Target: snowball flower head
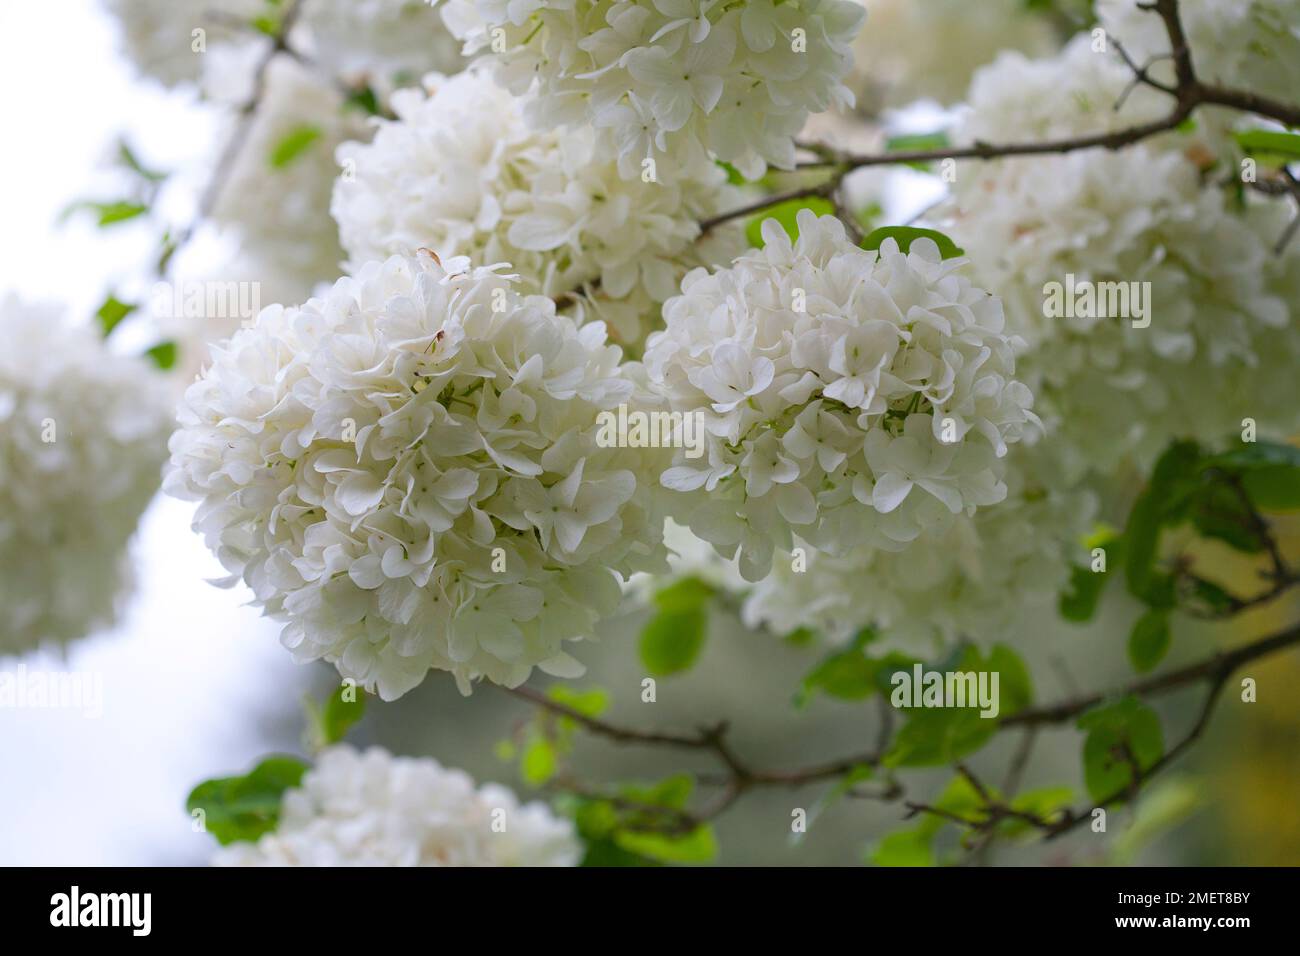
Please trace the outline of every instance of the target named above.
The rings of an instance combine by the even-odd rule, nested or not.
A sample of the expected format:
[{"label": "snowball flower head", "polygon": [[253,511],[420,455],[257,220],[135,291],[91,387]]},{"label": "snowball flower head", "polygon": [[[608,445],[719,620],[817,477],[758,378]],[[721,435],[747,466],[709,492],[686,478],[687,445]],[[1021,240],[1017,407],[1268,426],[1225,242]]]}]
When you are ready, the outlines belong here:
[{"label": "snowball flower head", "polygon": [[447,0],[442,13],[452,32],[466,40],[466,53],[482,52],[496,64],[500,78],[516,94],[538,89],[528,117],[536,126],[592,125],[609,133],[626,175],[641,173],[643,161],[665,155],[680,167],[710,151],[756,179],[768,164],[789,168],[795,162],[793,141],[808,115],[836,105],[852,105],[852,96],[842,81],[850,66],[850,43],[864,16],[861,7],[848,0],[750,0],[740,5],[701,0]]},{"label": "snowball flower head", "polygon": [[1032,55],[1047,55],[1057,46],[1050,19],[1028,9],[1023,0],[895,0],[858,0],[867,10],[866,25],[856,35],[852,47],[855,66],[849,84],[863,105],[898,107],[927,97],[947,106],[964,98],[973,72],[1005,50],[1016,50]]},{"label": "snowball flower head", "polygon": [[206,0],[106,0],[108,11],[119,20],[123,50],[142,73],[168,86],[196,81],[202,72],[204,58],[211,44],[215,46],[237,40],[242,35],[239,27],[231,24],[230,17],[250,23],[265,8],[264,0],[224,0],[219,4]]},{"label": "snowball flower head", "polygon": [[338,152],[339,165],[347,171],[334,186],[332,209],[352,265],[426,247],[445,257],[464,255],[479,263],[509,262],[521,279],[521,291],[564,297],[587,286],[598,287],[592,303],[623,341],[636,341],[690,268],[728,260],[743,247],[736,231],[723,229],[701,242],[699,222],[733,199],[723,171],[711,162],[656,181],[621,178],[614,160],[600,158],[592,129],[532,131],[524,121],[521,104],[480,69],[449,78],[427,77],[428,95],[416,89],[400,90],[392,99],[397,121],[381,122],[371,144],[347,143]]},{"label": "snowball flower head", "polygon": [[65,326],[56,310],[28,306],[12,297],[0,302],[0,429],[0,655],[25,652],[46,642],[62,644],[112,623],[116,602],[128,578],[127,545],[143,511],[158,486],[170,424],[170,402],[163,379],[139,359],[112,355],[92,329]]},{"label": "snowball flower head", "polygon": [[801,541],[802,557],[783,555],[775,561],[773,573],[746,593],[741,616],[750,627],[762,626],[781,635],[808,627],[832,647],[846,644],[863,628],[876,628],[881,646],[925,655],[956,639],[996,642],[1016,633],[1032,610],[1051,607],[1068,584],[1072,568],[1085,563],[1084,541],[1096,510],[1096,498],[1087,488],[1069,488],[1046,472],[1050,460],[1040,452],[1037,448],[1018,447],[1010,453],[1006,471],[1007,499],[1000,504],[963,515],[935,534],[923,536],[900,552],[861,546],[838,556],[814,550]]},{"label": "snowball flower head", "polygon": [[[300,298],[309,295],[316,284],[336,278],[343,255],[329,211],[330,195],[338,172],[333,153],[343,141],[365,136],[367,128],[362,112],[346,106],[341,93],[305,66],[281,54],[267,68],[262,99],[212,209],[213,221],[238,231],[243,259],[256,262],[279,283],[295,282]],[[253,73],[248,61],[261,54],[251,45],[212,53],[209,70],[213,84],[227,83],[232,76],[242,83]],[[233,103],[242,99],[237,90],[227,90],[221,95]]]},{"label": "snowball flower head", "polygon": [[637,495],[648,452],[600,445],[599,413],[637,399],[600,322],[577,327],[546,298],[521,296],[500,272],[424,254],[372,263],[299,308],[270,307],[213,353],[212,364],[186,394],[180,429],[173,437],[169,490],[202,501],[195,520],[210,546],[271,614],[287,623],[281,640],[300,660],[327,659],[347,676],[391,700],[420,682],[430,668],[451,671],[466,694],[474,677],[515,687],[537,666],[556,676],[577,676],[583,669],[561,646],[589,634],[596,618],[618,606],[620,573],[663,568],[662,517],[652,514],[653,494]]},{"label": "snowball flower head", "polygon": [[[1098,150],[989,163],[969,170],[954,184],[947,230],[970,251],[978,280],[998,289],[1006,304],[1008,327],[1029,344],[1021,363],[1044,418],[1058,426],[1051,439],[1069,481],[1091,470],[1110,472],[1126,458],[1145,468],[1175,436],[1218,443],[1248,416],[1285,432],[1296,422],[1296,403],[1277,393],[1261,404],[1256,378],[1269,353],[1290,352],[1289,317],[1294,309],[1269,279],[1270,246],[1284,226],[1272,223],[1274,203],[1248,198],[1244,206],[1204,183],[1204,168],[1214,161],[1207,127],[1189,133],[1173,132],[1117,152]],[[1049,61],[1030,61],[1011,55],[980,72],[972,86],[971,115],[957,133],[961,139],[1015,140],[1084,134],[1149,118],[1153,104],[1134,100],[1117,116],[1110,106],[1130,79],[1124,66],[1091,51],[1085,36]],[[1083,306],[1065,308],[1061,293],[1096,283],[1119,284],[1131,298],[1128,315]]]},{"label": "snowball flower head", "polygon": [[334,74],[348,79],[376,74],[379,80],[419,76],[431,70],[453,72],[461,67],[460,43],[447,30],[437,12],[427,0],[307,0],[301,20],[302,31],[309,35],[309,48],[314,60]]},{"label": "snowball flower head", "polygon": [[[1300,0],[1249,0],[1245,2],[1226,2],[1222,0],[1180,0],[1179,13],[1198,78],[1205,83],[1247,89],[1257,94],[1291,101],[1300,85]],[[1139,64],[1170,52],[1168,35],[1160,17],[1154,12],[1140,8],[1138,0],[1097,0],[1097,15],[1106,32],[1124,44]],[[1165,61],[1153,64],[1152,77],[1167,83],[1174,82],[1172,63]]]},{"label": "snowball flower head", "polygon": [[959,274],[963,259],[942,260],[933,241],[918,238],[906,255],[889,239],[875,252],[855,247],[838,220],[803,210],[797,216],[799,238],[793,243],[774,219],[763,223],[764,246],[717,273],[695,270],[663,310],[667,328],[649,338],[645,360],[648,373],[674,410],[699,416],[708,436],[707,455],[690,460],[683,449],[661,481],[677,491],[708,494],[688,518],[690,529],[729,557],[739,548],[741,571],[749,581],[761,578],[770,568],[773,547],[791,548],[792,533],[837,554],[858,541],[897,549],[935,525],[1001,500],[1007,491],[998,476],[998,459],[1035,424],[1030,391],[1014,379],[1013,341],[1004,334],[1000,301]]},{"label": "snowball flower head", "polygon": [[343,744],[322,751],[315,766],[304,774],[300,787],[285,792],[277,831],[262,836],[256,843],[238,842],[218,851],[213,862],[219,866],[514,866],[541,867],[577,865],[582,852],[571,823],[555,816],[543,803],[520,804],[512,790],[491,783],[478,787],[465,771],[445,768],[433,759],[395,757],[379,747],[361,752]]}]

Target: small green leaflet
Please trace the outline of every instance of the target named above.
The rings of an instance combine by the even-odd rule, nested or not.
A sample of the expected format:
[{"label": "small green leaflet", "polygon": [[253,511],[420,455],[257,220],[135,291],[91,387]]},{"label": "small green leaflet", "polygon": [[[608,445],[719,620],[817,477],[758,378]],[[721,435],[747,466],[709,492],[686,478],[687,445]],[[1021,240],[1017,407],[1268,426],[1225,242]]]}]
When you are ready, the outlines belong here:
[{"label": "small green leaflet", "polygon": [[300,125],[289,131],[273,148],[269,157],[270,166],[277,170],[287,167],[307,151],[322,135],[321,129],[313,125]]},{"label": "small green leaflet", "polygon": [[874,230],[862,240],[861,247],[867,250],[878,250],[885,240],[892,239],[896,241],[901,252],[908,253],[913,242],[918,239],[930,239],[937,245],[941,258],[946,260],[964,255],[964,250],[957,246],[951,238],[941,232],[932,229],[900,225],[880,227]]},{"label": "small green leaflet", "polygon": [[308,765],[297,757],[275,756],[264,760],[246,775],[208,780],[198,785],[190,794],[186,805],[188,812],[223,845],[238,841],[253,841],[277,827],[283,793],[299,785]]}]

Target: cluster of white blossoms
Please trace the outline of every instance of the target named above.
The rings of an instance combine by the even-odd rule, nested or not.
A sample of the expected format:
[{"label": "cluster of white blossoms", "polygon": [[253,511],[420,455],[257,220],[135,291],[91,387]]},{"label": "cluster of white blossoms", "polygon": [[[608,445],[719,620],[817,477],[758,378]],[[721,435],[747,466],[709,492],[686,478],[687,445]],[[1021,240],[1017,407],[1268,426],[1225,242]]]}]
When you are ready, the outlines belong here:
[{"label": "cluster of white blossoms", "polygon": [[[1261,95],[1290,101],[1300,87],[1300,0],[1180,0],[1178,7],[1196,73],[1202,82],[1248,90]],[[1127,49],[1138,63],[1170,53],[1170,43],[1162,19],[1152,11],[1141,9],[1138,0],[1097,0],[1096,11],[1102,26]],[[1152,76],[1167,83],[1174,82],[1172,64],[1166,59],[1153,65]]]},{"label": "cluster of white blossoms", "polygon": [[917,540],[901,552],[861,546],[839,556],[822,553],[801,542],[802,560],[783,554],[774,563],[773,573],[749,590],[741,607],[744,623],[785,635],[806,627],[833,645],[844,645],[863,628],[878,628],[883,646],[927,655],[945,642],[963,638],[984,642],[1008,638],[1035,609],[1050,607],[1069,582],[1072,567],[1083,565],[1088,557],[1082,546],[1096,511],[1096,498],[1084,488],[1069,489],[1039,473],[1049,464],[1037,449],[1012,451],[1006,473],[1007,499],[1000,504],[957,519],[945,528]]},{"label": "cluster of white blossoms", "polygon": [[852,95],[842,81],[851,66],[850,44],[863,19],[862,7],[848,0],[748,0],[742,4],[696,0],[445,0],[442,16],[454,34],[466,40],[466,54],[482,53],[494,62],[499,79],[515,94],[537,91],[527,110],[528,121],[540,128],[582,124],[610,133],[625,175],[639,174],[646,159],[655,159],[662,180],[705,158],[704,149],[733,164],[750,179],[760,176],[768,164],[788,169],[795,162],[793,139],[810,113],[853,104]]},{"label": "cluster of white blossoms", "polygon": [[25,652],[46,642],[62,644],[112,623],[117,600],[129,577],[126,547],[143,511],[158,486],[170,424],[169,396],[161,378],[141,360],[110,354],[92,328],[66,327],[57,311],[6,298],[0,304],[0,454],[0,654]]},{"label": "cluster of white blossoms", "polygon": [[[369,80],[384,88],[404,75],[414,79],[431,70],[454,72],[462,62],[457,39],[453,38],[428,0],[302,0],[300,13],[288,41],[327,74],[320,78],[327,85],[330,76],[347,80]],[[261,17],[273,17],[286,11],[287,3],[273,4],[265,0],[104,0],[111,14],[120,22],[123,50],[141,72],[168,86],[199,81],[204,72],[211,72],[206,60],[207,54],[232,47],[263,48],[267,40],[256,21]]]},{"label": "cluster of white blossoms", "polygon": [[569,821],[556,817],[542,802],[521,805],[512,790],[492,783],[477,787],[465,771],[445,768],[433,759],[395,757],[379,747],[361,752],[342,744],[322,751],[315,766],[306,772],[299,787],[284,792],[277,829],[255,842],[236,842],[218,851],[212,863],[218,866],[359,866],[544,867],[577,865],[582,848]]},{"label": "cluster of white blossoms", "polygon": [[[275,276],[276,284],[296,287],[300,299],[310,294],[318,283],[336,278],[344,255],[328,208],[334,181],[340,172],[333,153],[344,141],[366,135],[368,127],[362,112],[347,106],[341,93],[293,58],[279,54],[267,66],[261,100],[236,155],[231,159],[210,213],[214,222],[237,230],[243,259],[257,264],[259,271]],[[261,53],[249,47],[210,55],[211,75],[248,81],[255,68],[252,61]],[[227,102],[239,102],[240,96],[226,96]]]},{"label": "cluster of white blossoms", "polygon": [[[1145,467],[1174,436],[1198,437],[1213,442],[1240,428],[1243,415],[1285,429],[1296,419],[1296,401],[1251,401],[1257,390],[1245,388],[1278,345],[1292,308],[1273,286],[1265,268],[1272,255],[1274,204],[1238,201],[1204,184],[1204,168],[1214,161],[1213,136],[1201,129],[1166,134],[1116,152],[1098,150],[990,163],[965,170],[954,185],[946,229],[969,250],[977,278],[1004,297],[1009,329],[1029,343],[1021,362],[1070,481],[1089,470],[1108,471],[1125,458]],[[1094,51],[1085,35],[1052,60],[1032,61],[1009,54],[981,72],[972,85],[971,112],[957,134],[964,139],[1008,140],[1093,133],[1149,118],[1163,107],[1138,92],[1118,115],[1112,106],[1132,75],[1113,55]],[[1091,304],[1079,298],[1086,286],[1093,289]]]},{"label": "cluster of white blossoms", "polygon": [[427,0],[307,0],[301,21],[303,31],[308,34],[307,48],[314,62],[344,79],[369,78],[383,87],[398,79],[416,80],[430,70],[454,73],[462,63],[459,43],[445,27],[433,5]]},{"label": "cluster of white blossoms", "polygon": [[701,417],[707,436],[707,456],[691,460],[682,449],[661,481],[678,492],[706,492],[687,520],[692,531],[729,557],[740,551],[740,570],[749,581],[765,576],[775,547],[790,550],[795,535],[835,554],[862,543],[899,549],[928,529],[1005,497],[998,459],[1037,424],[1029,390],[1014,379],[1014,341],[1004,333],[1001,303],[957,272],[965,260],[941,260],[934,242],[919,238],[905,255],[891,238],[870,253],[852,244],[839,220],[801,210],[795,243],[773,219],[763,224],[764,248],[744,255],[729,269],[692,272],[664,309],[666,329],[649,336],[645,359],[648,374],[674,410]]},{"label": "cluster of white blossoms", "polygon": [[212,364],[186,394],[166,485],[171,492],[202,501],[194,522],[229,570],[249,585],[258,603],[287,624],[281,639],[299,660],[327,659],[345,676],[391,700],[418,684],[430,669],[450,670],[465,693],[477,676],[512,687],[525,681],[535,665],[556,676],[577,676],[583,670],[561,645],[590,635],[594,622],[616,609],[621,593],[617,574],[664,570],[662,496],[649,486],[659,451],[610,447],[600,439],[599,412],[637,403],[641,391],[598,322],[578,327],[543,296],[520,296],[509,277],[458,259],[442,265],[428,253],[371,263],[299,308],[270,307],[213,353]]},{"label": "cluster of white blossoms", "polygon": [[219,4],[209,0],[104,0],[109,11],[120,23],[122,49],[140,71],[167,86],[197,81],[202,71],[204,54],[210,47],[237,41],[248,34],[234,20],[249,22],[266,8],[265,0],[223,0]]},{"label": "cluster of white blossoms", "polygon": [[344,174],[334,186],[332,210],[353,268],[386,256],[428,247],[445,258],[464,254],[477,264],[508,263],[521,278],[521,291],[558,297],[591,287],[590,306],[622,342],[639,342],[662,301],[674,294],[689,268],[728,261],[744,247],[735,229],[720,228],[702,239],[699,223],[727,204],[738,205],[720,167],[708,163],[661,182],[622,178],[614,161],[601,158],[592,129],[532,131],[523,119],[522,102],[497,85],[485,71],[472,69],[451,78],[428,76],[427,94],[416,89],[400,90],[391,100],[398,120],[381,122],[371,144],[347,143],[337,153]]},{"label": "cluster of white blossoms", "polygon": [[946,106],[964,98],[973,73],[1007,49],[1035,56],[1050,54],[1059,44],[1050,19],[1028,7],[1024,0],[903,0],[857,0],[867,9],[867,24],[853,41],[854,68],[849,84],[862,107],[874,111],[882,107],[901,107],[921,99],[932,99]]}]

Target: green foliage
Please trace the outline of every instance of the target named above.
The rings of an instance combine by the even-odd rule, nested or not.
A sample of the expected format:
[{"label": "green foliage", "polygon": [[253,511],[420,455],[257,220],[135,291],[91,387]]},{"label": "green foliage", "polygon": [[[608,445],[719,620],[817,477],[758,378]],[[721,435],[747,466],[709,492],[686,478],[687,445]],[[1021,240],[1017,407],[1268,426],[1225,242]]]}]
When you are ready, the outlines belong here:
[{"label": "green foliage", "polygon": [[[997,731],[1000,720],[1030,706],[1033,698],[1032,684],[1028,669],[1019,655],[1006,645],[995,645],[986,656],[976,647],[960,647],[958,657],[931,666],[927,670],[963,673],[996,672],[998,676],[998,714],[994,717],[982,717],[979,705],[963,707],[920,707],[902,708],[909,718],[899,731],[883,761],[888,767],[939,766],[955,762],[983,747]],[[918,694],[921,688],[914,688],[913,693]]]},{"label": "green foliage", "polygon": [[238,841],[253,841],[277,827],[283,792],[299,785],[308,765],[296,757],[274,756],[264,760],[246,775],[213,779],[199,784],[190,794],[186,804],[188,812],[203,811],[205,828],[223,845]]},{"label": "green foliage", "polygon": [[1128,655],[1134,669],[1141,674],[1151,670],[1163,660],[1169,648],[1171,640],[1169,617],[1169,610],[1162,608],[1149,608],[1136,622],[1130,634],[1128,645]]},{"label": "green foliage", "polygon": [[89,211],[94,215],[97,225],[101,228],[119,224],[141,216],[149,211],[149,206],[144,203],[127,199],[107,201],[95,201],[87,200],[75,202],[67,206],[59,216],[59,222],[65,221],[78,211]]},{"label": "green foliage", "polygon": [[110,293],[97,311],[97,317],[103,338],[109,336],[120,322],[138,309],[138,305],[123,302]]},{"label": "green foliage", "polygon": [[694,781],[689,775],[679,774],[650,785],[626,785],[610,798],[574,798],[573,813],[579,834],[589,847],[584,865],[607,865],[632,866],[710,862],[716,858],[718,846],[712,826],[706,823],[683,827],[687,805],[694,788]]},{"label": "green foliage", "polygon": [[150,360],[160,369],[165,371],[174,367],[178,356],[178,347],[175,341],[165,341],[155,345],[147,350],[144,354]]},{"label": "green foliage", "polygon": [[[915,826],[887,835],[868,852],[868,861],[878,866],[896,866],[909,867],[938,865],[938,857],[934,846],[935,838],[952,821],[943,815],[925,812]],[[966,778],[960,775],[953,778],[940,796],[931,806],[936,810],[975,822],[980,820],[978,812],[984,801]]]},{"label": "green foliage", "polygon": [[[500,759],[510,761],[518,758],[520,775],[525,782],[534,787],[543,786],[555,777],[564,758],[572,751],[573,739],[580,722],[573,717],[541,711],[526,729],[518,746],[512,741],[500,741],[495,748]],[[598,687],[580,692],[565,685],[556,685],[548,689],[548,696],[579,714],[591,718],[598,718],[609,706],[609,694]]]},{"label": "green foliage", "polygon": [[295,127],[283,136],[273,147],[268,157],[269,166],[274,170],[281,170],[287,167],[300,157],[318,141],[322,135],[322,131],[318,126],[303,124]]},{"label": "green foliage", "polygon": [[146,167],[140,160],[125,138],[121,138],[118,143],[117,157],[118,163],[147,183],[152,184],[160,183],[167,178],[168,174]]},{"label": "green foliage", "polygon": [[782,226],[792,241],[798,239],[798,230],[796,218],[799,211],[806,208],[811,210],[818,216],[834,214],[834,205],[823,197],[811,196],[806,198],[787,200],[770,207],[746,223],[745,233],[747,241],[752,248],[762,248],[765,244],[761,231],[763,222],[768,219],[774,219]]},{"label": "green foliage", "polygon": [[1145,774],[1164,754],[1163,734],[1158,715],[1135,697],[1129,696],[1113,703],[1101,705],[1086,712],[1078,719],[1077,726],[1087,733],[1083,748],[1083,756],[1086,788],[1093,801],[1103,801],[1122,794],[1136,783],[1135,767]]},{"label": "green foliage", "polygon": [[368,116],[379,116],[384,112],[379,99],[373,88],[368,84],[362,84],[348,92],[344,105],[356,109]]},{"label": "green foliage", "polygon": [[[905,134],[892,137],[886,140],[885,150],[889,152],[909,152],[930,151],[944,149],[952,145],[945,131],[940,130],[928,133],[916,134]],[[930,168],[930,162],[917,160],[905,164],[915,169],[926,170]]]},{"label": "green foliage", "polygon": [[340,742],[365,713],[366,693],[352,682],[342,684],[328,695],[319,707],[308,698],[304,701],[312,744],[317,749]]},{"label": "green foliage", "polygon": [[1270,166],[1284,166],[1300,161],[1300,133],[1260,129],[1249,129],[1235,132],[1234,136],[1238,144],[1246,154],[1256,159],[1259,163]]},{"label": "green foliage", "polygon": [[886,226],[875,229],[862,240],[861,247],[867,250],[877,250],[886,239],[894,239],[903,253],[908,253],[914,240],[925,238],[932,240],[938,247],[942,260],[963,256],[965,251],[958,247],[952,239],[943,233],[932,229],[901,225],[899,226]]},{"label": "green foliage", "polygon": [[1058,606],[1059,612],[1064,619],[1077,623],[1086,623],[1094,617],[1101,597],[1111,577],[1111,573],[1114,568],[1123,566],[1123,537],[1113,529],[1103,526],[1091,535],[1085,545],[1089,552],[1096,548],[1104,548],[1106,555],[1105,571],[1094,571],[1090,565],[1072,568],[1069,588],[1061,595]]},{"label": "green foliage", "polygon": [[715,592],[713,586],[696,577],[687,577],[673,583],[658,591],[653,598],[656,612],[647,623],[640,636],[640,657],[648,672],[657,678],[687,671],[699,658],[706,640],[708,620],[708,604]]}]

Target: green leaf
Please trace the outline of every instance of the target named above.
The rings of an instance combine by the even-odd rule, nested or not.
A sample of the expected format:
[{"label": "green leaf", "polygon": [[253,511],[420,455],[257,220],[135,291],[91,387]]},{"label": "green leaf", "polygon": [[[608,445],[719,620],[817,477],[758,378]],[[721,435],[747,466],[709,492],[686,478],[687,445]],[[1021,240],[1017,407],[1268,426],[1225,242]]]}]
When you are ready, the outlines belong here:
[{"label": "green leaf", "polygon": [[1236,131],[1234,136],[1238,144],[1246,153],[1265,165],[1286,165],[1300,161],[1300,133],[1258,129]]},{"label": "green leaf", "polygon": [[715,834],[712,825],[702,824],[689,833],[681,836],[647,832],[618,831],[614,838],[615,844],[626,851],[663,863],[709,863],[717,857],[718,848]]},{"label": "green leaf", "polygon": [[145,167],[124,137],[118,141],[118,161],[143,179],[150,183],[156,183],[161,182],[167,178],[167,174]]},{"label": "green leaf", "polygon": [[1191,521],[1198,533],[1203,537],[1222,541],[1234,549],[1249,554],[1260,553],[1265,547],[1265,542],[1254,529],[1252,512],[1247,504],[1233,488],[1221,481],[1206,480],[1190,500],[1189,505]]},{"label": "green leaf", "polygon": [[965,251],[958,247],[950,237],[936,230],[910,226],[886,226],[875,229],[863,239],[861,245],[864,250],[878,250],[886,239],[894,239],[902,253],[908,253],[913,242],[918,239],[931,239],[937,246],[942,259],[948,259],[963,256]]},{"label": "green leaf", "polygon": [[148,212],[149,208],[146,204],[130,200],[116,200],[114,201],[78,201],[69,205],[60,213],[59,222],[63,222],[76,213],[83,210],[92,212],[95,216],[98,226],[102,228],[128,221]]},{"label": "green leaf", "polygon": [[342,740],[350,728],[360,720],[364,714],[366,703],[366,694],[351,682],[340,686],[327,697],[321,710],[319,718],[320,740],[322,745],[334,744]]},{"label": "green leaf", "polygon": [[712,586],[697,578],[688,577],[674,583],[656,593],[653,600],[658,611],[647,623],[640,636],[640,657],[648,672],[655,677],[672,675],[689,669],[697,660],[705,643],[708,619],[707,606],[714,593]]},{"label": "green leaf", "polygon": [[107,337],[123,319],[138,309],[137,305],[123,302],[110,293],[96,313],[99,322],[102,336]]},{"label": "green leaf", "polygon": [[1174,603],[1172,578],[1157,571],[1156,565],[1161,531],[1166,526],[1176,524],[1186,516],[1191,494],[1198,488],[1203,457],[1199,446],[1192,442],[1176,442],[1169,447],[1158,460],[1149,483],[1133,505],[1125,531],[1125,577],[1129,592],[1150,605],[1168,607]]},{"label": "green leaf", "polygon": [[911,828],[889,834],[879,841],[868,856],[869,861],[877,866],[888,867],[931,867],[937,865],[933,847],[934,833],[921,828]]},{"label": "green leaf", "polygon": [[[936,131],[931,133],[915,134],[905,134],[892,137],[886,140],[885,149],[889,152],[910,152],[938,150],[947,148],[951,143],[945,131]],[[905,164],[916,169],[925,170],[930,167],[930,161],[915,160]]]},{"label": "green leaf", "polygon": [[[1102,705],[1083,714],[1076,724],[1087,733],[1083,748],[1083,755],[1086,787],[1091,798],[1099,802],[1118,796],[1134,784],[1133,762],[1145,773],[1162,757],[1164,750],[1163,735],[1158,715],[1132,695],[1114,703]],[[1124,747],[1132,756],[1132,762],[1124,757]]]},{"label": "green leaf", "polygon": [[383,110],[376,92],[369,84],[362,84],[349,92],[344,103],[350,107],[359,110],[368,116],[377,116],[382,114]]},{"label": "green leaf", "polygon": [[[1050,821],[1070,805],[1074,798],[1073,791],[1067,787],[1048,787],[1022,793],[1010,802],[1011,809],[1033,815],[1045,821]],[[1037,829],[1026,820],[1010,818],[1000,824],[1001,831],[1009,837],[1024,833],[1038,833]]]},{"label": "green leaf", "polygon": [[144,353],[159,368],[163,370],[171,369],[176,363],[178,352],[177,344],[173,341],[166,341],[153,346]]},{"label": "green leaf", "polygon": [[246,775],[208,780],[198,785],[190,794],[186,805],[189,813],[202,810],[205,829],[223,845],[238,841],[252,841],[275,829],[278,823],[283,794],[286,790],[298,787],[309,765],[294,756],[276,756],[265,759]]},{"label": "green leaf", "polygon": [[578,691],[565,685],[554,685],[548,689],[547,694],[554,700],[565,705],[589,718],[597,718],[607,710],[609,703],[609,692],[598,687],[583,691]]},{"label": "green leaf", "polygon": [[852,648],[845,651],[833,653],[820,662],[804,679],[798,701],[802,704],[818,691],[837,699],[855,701],[866,699],[880,689],[876,681],[882,662],[867,657],[860,648]]},{"label": "green leaf", "polygon": [[1128,645],[1128,655],[1134,669],[1139,673],[1145,673],[1156,667],[1165,656],[1171,643],[1169,613],[1167,609],[1151,608],[1137,620],[1130,634]]},{"label": "green leaf", "polygon": [[271,168],[277,170],[285,168],[302,155],[322,136],[322,130],[315,125],[305,124],[294,127],[275,144],[268,158]]},{"label": "green leaf", "polygon": [[998,644],[993,646],[986,663],[981,666],[985,669],[999,674],[999,718],[1009,716],[1030,706],[1033,702],[1032,681],[1029,670],[1022,657],[1007,645]]},{"label": "green leaf", "polygon": [[1090,558],[1087,566],[1077,566],[1072,569],[1069,587],[1061,596],[1057,608],[1064,619],[1076,623],[1086,623],[1094,617],[1102,595],[1111,577],[1112,569],[1122,567],[1124,562],[1123,539],[1114,529],[1102,527],[1090,536],[1085,546],[1090,552],[1096,548],[1104,548],[1106,557],[1105,570],[1093,571]]},{"label": "green leaf", "polygon": [[1242,443],[1232,450],[1213,457],[1207,463],[1207,468],[1217,468],[1239,476],[1247,495],[1257,509],[1271,511],[1288,511],[1300,508],[1300,448],[1287,444],[1265,441],[1259,441],[1252,443]]},{"label": "green leaf", "polygon": [[834,214],[834,205],[829,200],[819,197],[813,196],[800,199],[787,200],[770,207],[749,221],[746,226],[745,232],[748,243],[754,248],[762,248],[765,244],[761,231],[763,222],[769,219],[775,219],[785,230],[792,241],[798,239],[797,214],[801,209],[810,209],[818,216]]},{"label": "green leaf", "polygon": [[980,749],[991,739],[997,728],[997,720],[980,718],[978,711],[965,708],[933,708],[911,711],[907,722],[898,732],[889,752],[885,756],[884,763],[891,767],[939,766],[952,763]]},{"label": "green leaf", "polygon": [[543,785],[554,777],[558,766],[558,757],[555,747],[551,741],[541,734],[533,734],[524,749],[521,759],[520,771],[525,782],[534,787]]}]

